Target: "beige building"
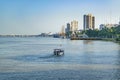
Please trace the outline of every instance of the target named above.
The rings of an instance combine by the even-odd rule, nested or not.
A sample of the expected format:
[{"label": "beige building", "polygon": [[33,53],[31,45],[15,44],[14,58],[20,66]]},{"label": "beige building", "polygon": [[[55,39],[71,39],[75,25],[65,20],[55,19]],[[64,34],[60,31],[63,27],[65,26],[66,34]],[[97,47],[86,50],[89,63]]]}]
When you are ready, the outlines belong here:
[{"label": "beige building", "polygon": [[84,15],[83,20],[84,23],[83,27],[84,25],[84,30],[87,30],[92,29],[92,31],[95,27],[95,17],[91,15],[93,14],[87,14],[89,15]]},{"label": "beige building", "polygon": [[64,24],[61,28],[60,36],[61,34],[61,36],[65,36],[65,29]]},{"label": "beige building", "polygon": [[74,20],[71,22],[71,26],[70,30],[73,32],[77,31],[78,29],[78,21]]}]

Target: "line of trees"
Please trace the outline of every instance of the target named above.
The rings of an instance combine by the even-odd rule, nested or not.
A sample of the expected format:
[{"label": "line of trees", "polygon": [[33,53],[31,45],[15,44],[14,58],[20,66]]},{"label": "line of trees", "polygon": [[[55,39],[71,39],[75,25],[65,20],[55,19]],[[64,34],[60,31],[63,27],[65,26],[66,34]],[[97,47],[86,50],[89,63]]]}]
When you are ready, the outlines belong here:
[{"label": "line of trees", "polygon": [[114,38],[118,40],[120,40],[120,25],[116,27],[108,28],[106,27],[101,30],[96,29],[94,30],[88,30],[82,32],[86,34],[90,37],[94,37],[105,38]]}]

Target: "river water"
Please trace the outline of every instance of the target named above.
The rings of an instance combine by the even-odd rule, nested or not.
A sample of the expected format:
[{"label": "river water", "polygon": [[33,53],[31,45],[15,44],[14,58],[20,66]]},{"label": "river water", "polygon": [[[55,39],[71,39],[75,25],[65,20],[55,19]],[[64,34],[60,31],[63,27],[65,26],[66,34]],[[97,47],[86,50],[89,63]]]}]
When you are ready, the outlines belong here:
[{"label": "river water", "polygon": [[[120,46],[118,43],[102,41],[73,40],[65,39],[53,38],[33,37],[20,38],[16,37],[1,37],[0,40],[0,80],[120,80]],[[56,48],[60,48],[64,49],[66,55],[62,56],[54,56],[53,53],[53,49],[55,49]]]}]

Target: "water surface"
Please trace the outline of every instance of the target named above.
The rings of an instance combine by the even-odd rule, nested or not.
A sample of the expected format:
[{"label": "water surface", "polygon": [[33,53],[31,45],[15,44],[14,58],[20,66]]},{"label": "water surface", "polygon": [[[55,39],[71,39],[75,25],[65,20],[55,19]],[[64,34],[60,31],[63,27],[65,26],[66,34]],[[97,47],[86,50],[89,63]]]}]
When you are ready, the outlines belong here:
[{"label": "water surface", "polygon": [[[15,79],[22,80],[71,80],[119,80],[120,78],[120,45],[116,43],[103,41],[92,41],[76,40],[70,41],[72,40],[66,39],[46,38],[40,38],[42,37],[34,38],[36,37],[22,38],[12,37],[2,38],[1,36],[0,41],[0,80],[17,80]],[[54,56],[53,55],[53,49],[55,49],[56,48],[61,48],[65,50],[65,55],[60,57]]]}]

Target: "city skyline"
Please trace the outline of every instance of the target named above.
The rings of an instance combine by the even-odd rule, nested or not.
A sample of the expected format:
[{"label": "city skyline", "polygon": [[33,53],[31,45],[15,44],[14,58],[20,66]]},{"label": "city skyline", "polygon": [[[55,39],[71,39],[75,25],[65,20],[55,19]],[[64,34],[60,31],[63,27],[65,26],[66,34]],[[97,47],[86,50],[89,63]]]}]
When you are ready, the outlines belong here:
[{"label": "city skyline", "polygon": [[71,21],[75,20],[78,21],[78,29],[83,29],[83,16],[84,14],[88,14],[90,13],[95,16],[95,28],[99,28],[99,25],[102,24],[108,24],[106,23],[114,24],[119,22],[120,15],[119,6],[120,8],[119,2],[120,4],[120,0],[91,0],[93,1],[85,0],[0,0],[0,34],[37,34],[45,32],[54,32],[52,33],[60,32],[61,28],[61,25],[63,25],[70,22]]}]

